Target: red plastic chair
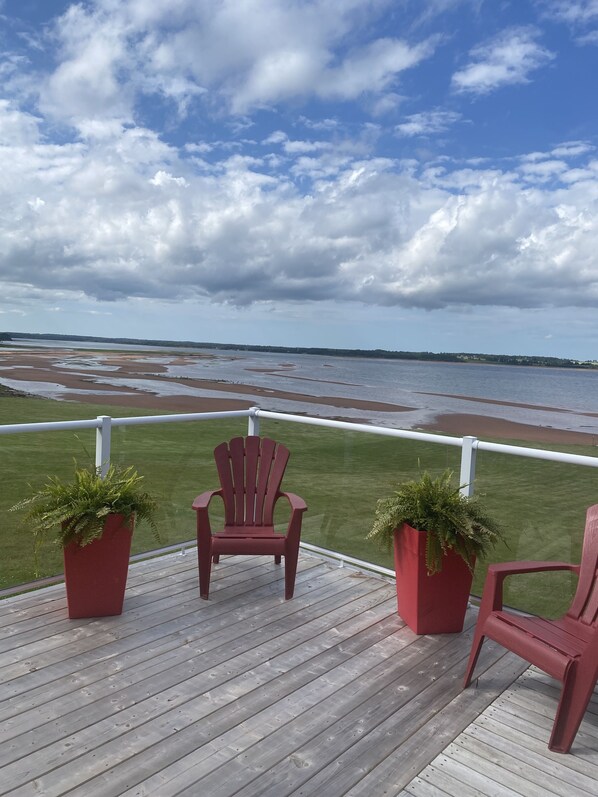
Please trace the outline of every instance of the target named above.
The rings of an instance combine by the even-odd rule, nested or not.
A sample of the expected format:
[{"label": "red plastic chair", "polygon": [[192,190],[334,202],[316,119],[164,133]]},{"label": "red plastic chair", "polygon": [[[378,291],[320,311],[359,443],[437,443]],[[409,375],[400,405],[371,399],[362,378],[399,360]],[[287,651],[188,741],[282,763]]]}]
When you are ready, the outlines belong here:
[{"label": "red plastic chair", "polygon": [[[559,562],[516,562],[491,565],[488,570],[469,660],[463,687],[469,685],[485,637],[491,638],[522,657],[562,683],[562,689],[548,748],[556,752],[569,752],[598,679],[598,503],[587,510],[581,564],[575,565]],[[527,615],[518,615],[502,609],[502,590],[504,579],[509,575],[553,570],[569,570],[579,575],[576,593],[568,612],[559,619],[549,620]]]},{"label": "red plastic chair", "polygon": [[[290,454],[286,447],[268,438],[250,436],[246,438],[237,437],[216,447],[214,454],[221,486],[219,490],[209,491],[198,496],[193,503],[197,516],[198,565],[201,597],[208,600],[212,560],[217,563],[221,554],[273,554],[278,565],[285,556],[285,599],[293,598],[303,512],[307,509],[305,502],[293,493],[281,492],[280,487]],[[288,500],[292,510],[286,534],[276,532],[272,524],[276,501],[283,497]],[[212,534],[208,510],[209,503],[214,496],[220,496],[224,502],[225,518],[224,530]]]}]

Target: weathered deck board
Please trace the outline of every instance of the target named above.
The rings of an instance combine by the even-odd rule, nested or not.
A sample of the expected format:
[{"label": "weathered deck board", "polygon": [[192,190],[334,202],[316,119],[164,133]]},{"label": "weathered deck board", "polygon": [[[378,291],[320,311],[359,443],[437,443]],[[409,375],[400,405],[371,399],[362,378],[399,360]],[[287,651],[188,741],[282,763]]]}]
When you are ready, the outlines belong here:
[{"label": "weathered deck board", "polygon": [[[347,797],[367,797],[374,794],[395,793],[417,775],[430,759],[432,749],[443,750],[454,738],[457,731],[465,729],[493,699],[496,694],[517,676],[525,665],[516,657],[507,655],[495,660],[499,648],[490,647],[478,665],[484,673],[484,683],[477,689],[461,690],[463,667],[456,672],[457,680],[452,686],[452,700],[426,720],[412,733],[405,738],[389,753],[382,762],[368,772],[363,779],[347,792]],[[468,797],[464,791],[459,797]],[[485,661],[489,666],[484,672]]]},{"label": "weathered deck board", "polygon": [[[460,690],[476,612],[470,610],[464,634],[417,637],[398,619],[393,584],[302,554],[293,601],[283,601],[283,570],[266,557],[225,557],[214,571],[210,602],[199,600],[195,551],[185,556],[172,555],[131,566],[123,616],[90,620],[67,620],[63,585],[0,601],[0,796],[128,797],[208,794],[212,797],[287,797],[453,794],[466,797],[481,784],[496,784],[496,763],[487,751],[492,739],[509,754],[520,745],[519,761],[540,765],[550,710],[534,715],[530,731],[521,716],[526,706],[553,688],[536,675],[510,699],[500,698],[488,712],[477,717],[523,669],[521,661],[489,644],[479,665],[484,674],[477,689]],[[574,781],[586,795],[598,768],[594,725],[579,738],[592,741],[575,760]],[[418,777],[414,777],[446,748],[447,752]],[[520,794],[509,787],[491,794]]]},{"label": "weathered deck board", "polygon": [[587,797],[598,794],[598,691],[594,696],[569,755],[549,752],[547,745],[555,714],[559,693],[558,684],[535,668],[530,668],[506,691],[484,711],[433,761],[405,788],[406,794],[423,795],[426,788],[439,789],[446,794],[467,797],[466,787],[474,786],[476,795],[480,797],[508,794],[529,797],[536,795],[561,795],[565,797]]}]

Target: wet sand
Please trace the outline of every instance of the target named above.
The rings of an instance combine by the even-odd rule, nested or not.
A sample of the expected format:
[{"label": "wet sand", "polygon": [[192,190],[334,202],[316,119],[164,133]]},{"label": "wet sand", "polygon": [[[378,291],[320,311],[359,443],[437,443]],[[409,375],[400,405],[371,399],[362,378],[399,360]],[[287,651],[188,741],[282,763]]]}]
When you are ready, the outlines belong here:
[{"label": "wet sand", "polygon": [[[160,412],[204,412],[243,409],[262,403],[265,398],[277,398],[297,403],[296,412],[310,413],[310,405],[330,406],[329,417],[338,418],[341,410],[349,408],[363,413],[363,419],[350,418],[367,423],[367,412],[396,413],[399,426],[401,414],[418,408],[372,400],[322,395],[310,395],[241,383],[167,376],[167,364],[178,365],[194,364],[200,359],[213,358],[214,355],[182,355],[174,353],[121,353],[59,349],[0,349],[0,378],[13,380],[12,387],[27,391],[26,382],[41,382],[61,386],[57,398],[82,403],[99,403]],[[568,445],[598,445],[598,435],[549,427],[534,426],[505,419],[460,412],[441,413],[419,429],[458,436],[471,435],[481,438],[493,438]],[[142,382],[148,380],[147,390],[111,383],[113,379],[131,378]],[[463,396],[450,396],[474,402],[510,407],[510,402]],[[184,394],[188,388],[229,394],[209,397]],[[149,381],[167,386],[172,395],[158,395]],[[512,402],[513,407],[535,410],[544,408]],[[323,388],[332,382],[320,380]],[[177,384],[184,388],[176,394]],[[241,369],[246,373],[251,369]]]},{"label": "wet sand", "polygon": [[[472,436],[482,439],[503,439],[563,445],[598,445],[598,435],[548,427],[540,427],[497,418],[472,414],[458,413],[448,413],[437,416],[432,423],[419,427],[424,431],[441,432],[459,437]],[[531,409],[536,407],[526,407]]]},{"label": "wet sand", "polygon": [[[502,400],[467,396],[456,394],[445,394],[426,391],[427,392],[419,391],[419,395],[424,395],[443,396],[447,398],[451,398],[479,403],[489,404],[497,406],[539,410],[545,410],[550,412],[563,413],[571,412],[570,410],[550,406],[540,405],[530,405],[518,402],[514,402]],[[585,412],[577,411],[579,415],[584,415],[588,417],[598,417],[598,413],[592,412]]]}]

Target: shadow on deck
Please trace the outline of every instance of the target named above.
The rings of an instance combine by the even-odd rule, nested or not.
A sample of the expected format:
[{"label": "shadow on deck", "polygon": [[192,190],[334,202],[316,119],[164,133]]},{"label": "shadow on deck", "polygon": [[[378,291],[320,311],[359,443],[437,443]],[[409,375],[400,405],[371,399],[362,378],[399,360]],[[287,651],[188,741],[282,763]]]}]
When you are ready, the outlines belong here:
[{"label": "shadow on deck", "polygon": [[[63,585],[0,601],[0,794],[96,797],[203,795],[210,797],[363,796],[439,794],[485,794],[475,783],[482,777],[497,786],[495,764],[485,765],[481,776],[471,764],[500,734],[505,712],[514,716],[525,739],[530,726],[519,704],[529,702],[526,683],[533,679],[533,689],[548,694],[545,722],[550,726],[551,686],[531,671],[515,687],[519,702],[508,708],[509,693],[492,703],[524,670],[524,662],[487,642],[477,671],[481,676],[478,687],[460,691],[476,610],[469,610],[463,634],[417,637],[397,617],[393,583],[301,554],[294,600],[284,602],[283,570],[266,557],[228,557],[215,567],[210,602],[199,600],[195,550],[186,556],[172,555],[131,566],[123,616],[91,620],[67,620]],[[554,768],[562,758],[572,760],[584,777],[592,777],[598,748],[596,716],[585,721],[573,757],[547,754],[548,729],[533,724],[534,752]],[[504,794],[537,794],[512,788]],[[505,745],[520,744],[512,733]],[[456,763],[450,764],[452,747],[456,749]],[[442,774],[444,786],[433,779]]]}]

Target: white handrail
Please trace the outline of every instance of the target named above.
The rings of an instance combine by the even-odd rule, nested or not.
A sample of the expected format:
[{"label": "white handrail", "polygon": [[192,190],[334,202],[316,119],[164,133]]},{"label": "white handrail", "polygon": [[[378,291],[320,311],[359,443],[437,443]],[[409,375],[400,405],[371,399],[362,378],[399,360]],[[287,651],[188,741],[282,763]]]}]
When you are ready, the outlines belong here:
[{"label": "white handrail", "polygon": [[30,423],[8,424],[0,425],[0,434],[6,434],[36,432],[57,431],[63,430],[86,429],[98,428],[99,424],[97,419],[92,419],[88,420],[65,421],[51,422],[40,422]]},{"label": "white handrail", "polygon": [[462,439],[444,435],[420,432],[412,430],[397,429],[350,422],[283,413],[255,408],[256,415],[261,418],[268,418],[281,421],[300,423],[316,426],[320,426],[381,435],[385,436],[419,440],[423,442],[432,442],[455,446],[462,446]]},{"label": "white handrail", "polygon": [[480,441],[476,438],[457,438],[438,434],[421,432],[410,430],[394,429],[312,417],[286,414],[257,409],[256,414],[260,417],[326,427],[404,438],[455,446],[463,447],[465,440],[472,440],[472,448],[526,457],[534,457],[540,459],[556,461],[593,467],[598,467],[598,457],[561,452]]},{"label": "white handrail", "polygon": [[554,451],[549,450],[524,447],[481,441],[477,441],[477,449],[497,453],[503,453],[517,456],[548,460],[571,464],[575,464],[593,467],[598,467],[598,457],[587,456]]},{"label": "white handrail", "polygon": [[130,417],[114,418],[112,422],[112,426],[121,426],[164,423],[211,420],[240,417],[248,417],[251,413],[251,409],[243,410],[219,411],[199,413],[191,413],[168,415],[144,416],[134,416]]}]

